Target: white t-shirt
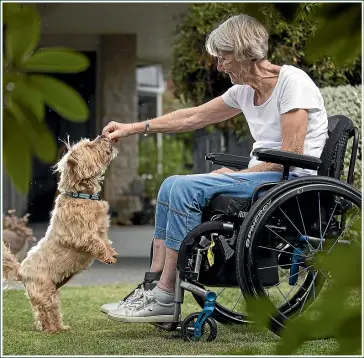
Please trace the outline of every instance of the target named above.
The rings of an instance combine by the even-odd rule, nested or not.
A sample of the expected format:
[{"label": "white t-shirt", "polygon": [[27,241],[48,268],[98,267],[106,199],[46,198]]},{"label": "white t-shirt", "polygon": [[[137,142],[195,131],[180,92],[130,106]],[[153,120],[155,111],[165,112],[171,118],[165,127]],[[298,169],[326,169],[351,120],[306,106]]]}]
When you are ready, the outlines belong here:
[{"label": "white t-shirt", "polygon": [[[281,127],[281,115],[293,109],[304,109],[308,110],[308,124],[307,133],[304,143],[304,154],[320,157],[327,138],[328,121],[323,98],[318,88],[307,74],[303,71],[293,66],[287,65],[283,65],[280,70],[278,80],[272,94],[266,102],[258,106],[254,106],[254,89],[248,85],[234,85],[222,95],[222,98],[227,105],[237,109],[241,109],[247,121],[252,136],[255,141],[252,148],[266,148],[281,149],[282,140]],[[291,171],[299,175],[314,175],[318,173],[312,170],[297,168],[291,168]],[[249,167],[255,166],[260,163],[251,153]]]}]

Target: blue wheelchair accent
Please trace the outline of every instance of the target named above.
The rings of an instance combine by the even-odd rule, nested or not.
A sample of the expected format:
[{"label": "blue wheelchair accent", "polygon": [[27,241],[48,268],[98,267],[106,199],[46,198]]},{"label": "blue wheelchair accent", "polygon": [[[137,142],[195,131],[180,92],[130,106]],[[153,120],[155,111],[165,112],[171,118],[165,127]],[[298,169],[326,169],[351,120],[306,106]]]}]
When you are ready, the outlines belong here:
[{"label": "blue wheelchair accent", "polygon": [[303,261],[305,255],[301,249],[303,248],[305,243],[308,243],[308,238],[304,235],[297,237],[299,243],[298,247],[294,248],[292,257],[290,270],[289,285],[293,286],[297,283],[298,279],[299,266],[301,265],[298,263]]},{"label": "blue wheelchair accent", "polygon": [[198,316],[197,320],[194,324],[194,337],[199,338],[201,337],[202,333],[202,329],[203,325],[207,318],[211,316],[215,308],[215,303],[217,296],[215,292],[210,291],[206,293],[205,300],[204,308]]}]

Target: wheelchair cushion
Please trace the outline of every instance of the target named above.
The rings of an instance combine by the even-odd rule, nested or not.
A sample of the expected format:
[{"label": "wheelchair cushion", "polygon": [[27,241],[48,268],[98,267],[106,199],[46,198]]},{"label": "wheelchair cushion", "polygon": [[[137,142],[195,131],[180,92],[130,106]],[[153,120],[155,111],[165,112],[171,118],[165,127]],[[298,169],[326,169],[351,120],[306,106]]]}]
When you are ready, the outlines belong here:
[{"label": "wheelchair cushion", "polygon": [[213,197],[210,203],[207,208],[211,212],[217,213],[221,213],[230,216],[237,216],[241,218],[245,217],[250,209],[251,205],[251,198],[242,198],[226,195],[221,194]]}]

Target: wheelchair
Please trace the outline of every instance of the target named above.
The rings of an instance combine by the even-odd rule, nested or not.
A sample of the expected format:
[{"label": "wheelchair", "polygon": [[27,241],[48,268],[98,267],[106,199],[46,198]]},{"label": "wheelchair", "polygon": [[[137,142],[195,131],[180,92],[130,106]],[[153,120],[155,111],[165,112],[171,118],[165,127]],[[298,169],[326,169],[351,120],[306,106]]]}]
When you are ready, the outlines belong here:
[{"label": "wheelchair", "polygon": [[[245,311],[244,301],[249,298],[267,301],[274,309],[274,314],[270,316],[269,330],[280,336],[287,321],[305,312],[315,301],[328,279],[328,273],[315,268],[313,259],[317,253],[329,252],[337,245],[349,245],[355,240],[361,240],[361,234],[356,236],[349,230],[353,223],[361,220],[361,193],[353,187],[354,167],[358,152],[359,132],[350,119],[342,115],[335,115],[328,118],[328,138],[320,158],[270,149],[257,149],[253,153],[259,161],[281,164],[283,168],[281,181],[261,184],[255,190],[251,198],[241,198],[225,195],[216,195],[204,209],[202,223],[188,233],[179,250],[177,265],[175,308],[173,323],[153,323],[156,327],[170,331],[180,330],[186,341],[211,341],[217,338],[217,322],[225,324],[233,323],[238,324],[253,323]],[[249,158],[221,153],[210,153],[204,158],[215,164],[240,170],[246,168]],[[190,292],[203,311],[190,314],[183,321],[179,321],[185,290]],[[297,167],[317,170],[318,176],[306,176],[288,180],[290,167]],[[350,164],[346,175],[344,171],[344,158],[350,138],[352,142]],[[218,300],[227,291],[229,306]],[[233,298],[233,291],[238,299]]]}]

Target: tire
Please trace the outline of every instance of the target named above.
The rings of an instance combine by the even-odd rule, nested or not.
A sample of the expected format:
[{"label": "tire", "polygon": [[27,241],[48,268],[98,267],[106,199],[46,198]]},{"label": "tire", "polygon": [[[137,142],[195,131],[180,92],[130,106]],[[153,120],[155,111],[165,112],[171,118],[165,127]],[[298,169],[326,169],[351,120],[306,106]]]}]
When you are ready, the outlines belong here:
[{"label": "tire", "polygon": [[[269,329],[279,336],[287,321],[298,315],[312,303],[312,293],[315,299],[323,287],[326,277],[322,271],[313,271],[314,267],[309,270],[309,260],[320,250],[316,247],[307,254],[302,254],[299,260],[308,261],[303,264],[305,268],[301,273],[307,270],[307,275],[297,292],[289,300],[282,294],[287,302],[276,308],[266,292],[267,288],[262,285],[259,269],[267,269],[268,267],[258,268],[260,253],[267,249],[267,244],[259,245],[269,241],[267,233],[269,233],[268,220],[276,216],[278,211],[285,212],[281,209],[286,204],[291,204],[295,198],[300,208],[300,201],[308,203],[309,198],[317,196],[319,205],[317,211],[320,221],[320,229],[322,225],[321,208],[325,206],[325,202],[320,203],[320,197],[327,198],[341,197],[350,202],[357,207],[359,213],[361,206],[361,193],[357,190],[344,182],[329,177],[307,177],[289,181],[276,187],[266,196],[259,199],[251,209],[242,226],[237,239],[237,276],[241,290],[246,297],[252,296],[260,300],[265,300],[274,306],[276,314],[272,316]],[[316,216],[314,205],[312,211],[308,210],[303,213],[296,209],[302,220],[302,227],[304,228],[304,218]],[[299,232],[298,226],[291,220],[290,230],[294,231],[294,227]],[[334,215],[332,214],[325,229],[329,227],[330,221]],[[289,215],[293,217],[298,214],[293,214],[293,208]],[[320,237],[324,239],[325,231],[322,236],[320,230]],[[282,235],[278,236],[287,242]],[[282,256],[282,251],[276,254]],[[304,300],[305,291],[307,293]],[[268,249],[275,250],[273,247]],[[310,205],[314,204],[310,201]],[[277,239],[277,235],[273,236]]]}]

